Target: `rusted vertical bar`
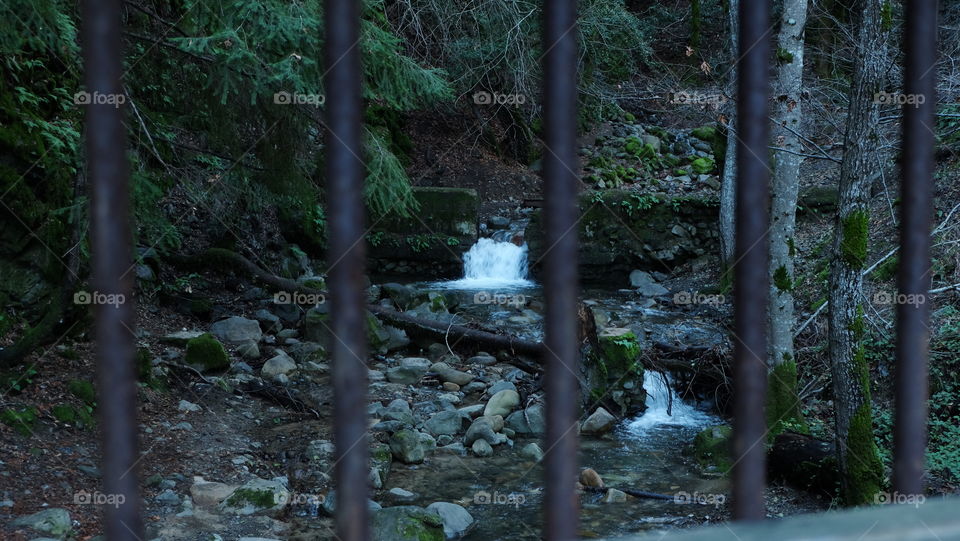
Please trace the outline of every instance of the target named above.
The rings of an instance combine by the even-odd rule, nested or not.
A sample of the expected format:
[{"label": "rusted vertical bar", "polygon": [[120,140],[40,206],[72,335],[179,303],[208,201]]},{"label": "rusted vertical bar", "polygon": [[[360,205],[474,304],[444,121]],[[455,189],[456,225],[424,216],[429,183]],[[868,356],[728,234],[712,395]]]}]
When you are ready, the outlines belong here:
[{"label": "rusted vertical bar", "polygon": [[365,413],[367,384],[365,315],[364,310],[364,273],[365,247],[363,238],[364,208],[361,194],[364,176],[361,133],[362,107],[359,51],[357,44],[359,33],[359,3],[355,0],[325,0],[326,43],[325,48],[327,74],[325,84],[327,99],[326,169],[330,232],[330,262],[329,275],[333,339],[334,435],[336,448],[337,524],[338,539],[342,541],[361,541],[369,538],[367,499],[368,450]]},{"label": "rusted vertical bar", "polygon": [[577,439],[576,424],[578,388],[576,377],[579,361],[577,318],[578,252],[576,224],[578,216],[576,197],[577,193],[576,118],[577,83],[576,64],[576,0],[548,0],[545,5],[544,22],[544,130],[545,136],[544,173],[546,241],[544,292],[546,302],[545,343],[546,379],[545,383],[547,419],[545,469],[545,538],[550,541],[576,539],[578,524],[578,502],[575,492]]},{"label": "rusted vertical bar", "polygon": [[768,136],[768,68],[770,19],[768,0],[741,0],[739,13],[740,26],[737,109],[739,132],[737,151],[735,282],[734,287],[735,338],[734,381],[734,425],[733,448],[735,463],[733,469],[733,515],[737,520],[762,519],[765,515],[763,492],[765,483],[765,417],[764,412],[767,374],[766,361],[766,329],[769,201]]},{"label": "rusted vertical bar", "polygon": [[905,94],[916,99],[907,101],[918,105],[903,105],[903,158],[901,184],[901,208],[900,257],[898,283],[897,327],[893,488],[903,494],[922,494],[925,457],[928,389],[927,374],[929,307],[926,296],[930,285],[930,232],[932,209],[932,187],[934,131],[936,34],[937,0],[910,0],[906,3],[904,32]]},{"label": "rusted vertical bar", "polygon": [[[138,458],[138,435],[134,356],[134,313],[132,304],[131,233],[129,223],[128,174],[125,131],[121,109],[112,103],[122,101],[121,17],[119,0],[86,0],[83,4],[83,50],[86,87],[91,96],[86,110],[86,146],[91,192],[92,271],[91,287],[96,319],[95,330],[98,367],[98,392],[102,437],[101,450],[104,492],[113,495],[119,506],[104,506],[106,537],[112,541],[143,539],[143,527],[135,465]],[[99,99],[107,95],[114,100]]]}]

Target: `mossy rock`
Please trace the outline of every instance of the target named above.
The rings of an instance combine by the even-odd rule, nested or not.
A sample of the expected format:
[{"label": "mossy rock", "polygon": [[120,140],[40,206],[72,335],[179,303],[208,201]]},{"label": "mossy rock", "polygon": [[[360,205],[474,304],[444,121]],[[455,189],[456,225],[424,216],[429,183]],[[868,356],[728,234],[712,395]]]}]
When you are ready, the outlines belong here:
[{"label": "mossy rock", "polygon": [[625,372],[630,371],[642,370],[642,366],[638,362],[641,351],[641,347],[635,334],[630,329],[614,328],[607,328],[598,335],[600,349],[610,378],[619,379]]},{"label": "mossy rock", "polygon": [[693,171],[698,174],[708,174],[714,171],[715,167],[715,163],[713,159],[703,157],[699,157],[691,161],[690,166]]},{"label": "mossy rock", "polygon": [[372,526],[373,538],[377,541],[444,541],[445,537],[442,518],[437,514],[415,506],[395,506],[375,511],[372,517]]},{"label": "mossy rock", "polygon": [[8,408],[0,411],[0,421],[9,426],[24,436],[30,436],[33,430],[33,426],[36,420],[38,413],[36,408],[30,407],[18,410],[13,408]]},{"label": "mossy rock", "polygon": [[694,457],[702,467],[714,466],[723,473],[729,472],[733,465],[731,448],[733,428],[726,425],[707,427],[694,438],[693,451]]},{"label": "mossy rock", "polygon": [[51,414],[60,422],[80,427],[93,426],[93,418],[86,407],[76,407],[70,404],[56,404],[51,409]]},{"label": "mossy rock", "polygon": [[185,358],[185,363],[189,365],[198,367],[202,371],[220,370],[229,367],[229,358],[222,344],[211,333],[206,333],[187,342]]},{"label": "mossy rock", "polygon": [[691,131],[691,135],[696,138],[709,143],[712,143],[715,137],[716,137],[717,131],[715,127],[710,125],[706,125],[694,129]]},{"label": "mossy rock", "polygon": [[70,393],[88,405],[94,405],[96,401],[96,394],[93,386],[91,382],[83,380],[71,380],[68,384],[68,389]]}]

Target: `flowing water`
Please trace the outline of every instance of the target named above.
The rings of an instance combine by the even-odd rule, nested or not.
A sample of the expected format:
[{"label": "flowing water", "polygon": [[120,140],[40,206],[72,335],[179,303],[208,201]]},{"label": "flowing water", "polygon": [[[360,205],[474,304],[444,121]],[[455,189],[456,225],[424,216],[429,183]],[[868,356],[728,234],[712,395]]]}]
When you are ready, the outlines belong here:
[{"label": "flowing water", "polygon": [[[648,394],[645,414],[624,421],[610,434],[603,438],[581,438],[578,464],[598,470],[607,485],[681,497],[685,494],[723,494],[727,483],[715,475],[705,474],[688,456],[687,450],[699,429],[723,421],[679,398],[667,377],[648,370],[643,381]],[[413,504],[426,506],[435,501],[448,501],[463,504],[477,521],[467,540],[535,540],[541,537],[543,471],[541,465],[519,457],[518,450],[534,439],[518,439],[512,448],[498,445],[492,457],[483,458],[437,453],[423,465],[413,467],[395,466],[385,488],[402,487],[419,495]],[[459,280],[419,285],[456,294],[462,302],[457,310],[485,323],[531,339],[542,339],[542,317],[530,307],[543,296],[539,287],[527,278],[526,247],[492,239],[481,239],[465,256],[465,277]],[[581,537],[619,536],[651,529],[699,524],[719,516],[717,507],[707,505],[683,505],[670,501],[632,499],[622,504],[601,504],[599,495],[588,494],[583,497]],[[585,291],[595,310],[616,314],[613,324],[634,328],[641,337],[645,328],[656,327],[677,337],[697,338],[712,331],[693,326],[687,327],[674,314],[639,307],[628,293],[609,291]]]}]

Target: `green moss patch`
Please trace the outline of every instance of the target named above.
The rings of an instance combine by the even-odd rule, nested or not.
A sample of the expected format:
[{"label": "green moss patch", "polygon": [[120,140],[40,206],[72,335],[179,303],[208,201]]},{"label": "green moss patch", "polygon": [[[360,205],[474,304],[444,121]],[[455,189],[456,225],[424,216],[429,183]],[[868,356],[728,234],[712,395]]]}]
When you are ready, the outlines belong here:
[{"label": "green moss patch", "polygon": [[229,358],[223,346],[211,333],[206,333],[202,335],[192,339],[187,342],[185,359],[186,364],[197,366],[201,367],[202,371],[225,369],[229,366]]},{"label": "green moss patch", "polygon": [[841,256],[847,264],[856,269],[863,268],[867,255],[869,213],[864,210],[855,210],[842,219]]}]

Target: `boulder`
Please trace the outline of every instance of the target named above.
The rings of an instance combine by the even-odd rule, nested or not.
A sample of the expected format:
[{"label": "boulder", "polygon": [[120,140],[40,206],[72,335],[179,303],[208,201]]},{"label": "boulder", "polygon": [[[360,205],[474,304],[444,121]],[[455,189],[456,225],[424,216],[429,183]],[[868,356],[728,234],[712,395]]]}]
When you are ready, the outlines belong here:
[{"label": "boulder", "polygon": [[515,408],[519,405],[520,401],[519,395],[515,390],[505,389],[494,394],[488,401],[484,410],[484,416],[491,416],[496,415],[507,416]]},{"label": "boulder", "polygon": [[506,419],[506,426],[514,431],[519,435],[530,435],[537,436],[545,434],[546,426],[544,407],[542,404],[534,404],[524,410],[515,412],[509,415]]},{"label": "boulder", "polygon": [[279,351],[277,355],[266,361],[261,370],[261,376],[268,380],[273,379],[282,374],[288,376],[297,369],[297,365],[286,353]]},{"label": "boulder", "polygon": [[233,316],[216,322],[211,326],[210,332],[220,340],[226,343],[235,344],[250,340],[259,341],[262,337],[262,332],[258,321],[237,316]]},{"label": "boulder", "polygon": [[456,384],[459,386],[467,385],[474,380],[475,376],[466,372],[454,369],[447,364],[442,362],[437,362],[430,366],[430,371],[438,374],[439,378],[444,382],[448,382]]},{"label": "boulder", "polygon": [[195,476],[190,489],[190,495],[192,502],[196,505],[203,507],[214,508],[229,496],[237,487],[234,485],[230,485],[218,482],[214,482],[206,481],[203,477]]},{"label": "boulder", "polygon": [[398,506],[379,509],[373,513],[371,519],[372,537],[374,541],[444,541],[445,537],[442,518],[436,513],[417,506]]},{"label": "boulder", "polygon": [[184,360],[186,364],[194,367],[202,372],[225,369],[229,366],[229,358],[222,344],[211,333],[205,333],[186,342],[186,352]]},{"label": "boulder", "polygon": [[392,383],[407,384],[416,384],[429,370],[430,364],[428,359],[418,358],[406,358],[401,360],[401,362],[399,366],[389,368],[386,373],[386,379]]},{"label": "boulder", "polygon": [[496,419],[486,416],[482,416],[474,420],[464,436],[464,445],[471,445],[478,439],[482,439],[493,446],[505,442],[506,438],[503,434],[497,434],[496,423]]},{"label": "boulder", "polygon": [[602,488],[604,485],[602,479],[596,471],[591,468],[587,468],[582,470],[578,480],[582,485],[587,487]]},{"label": "boulder", "polygon": [[445,434],[448,435],[456,435],[461,431],[464,419],[463,415],[458,411],[442,411],[433,415],[424,425],[430,434],[437,436]]},{"label": "boulder", "polygon": [[453,503],[443,502],[435,502],[426,507],[427,511],[432,511],[439,515],[442,520],[444,533],[447,539],[455,539],[463,536],[474,524],[474,519],[464,507]]},{"label": "boulder", "polygon": [[605,503],[625,503],[627,500],[627,494],[624,492],[613,488],[609,488],[606,493],[602,501]]},{"label": "boulder", "polygon": [[275,480],[266,480],[258,478],[254,478],[235,490],[220,503],[218,509],[221,513],[235,515],[263,515],[275,517],[281,513],[289,502],[291,494],[281,481]]},{"label": "boulder", "polygon": [[539,445],[535,442],[531,442],[525,446],[520,450],[520,456],[533,461],[538,462],[543,458],[543,452]]},{"label": "boulder", "polygon": [[610,431],[614,426],[616,422],[616,418],[602,407],[598,407],[584,422],[581,427],[582,434],[596,435],[600,435]]},{"label": "boulder", "polygon": [[475,456],[480,457],[487,457],[492,455],[493,451],[492,447],[488,442],[483,439],[478,439],[473,442],[471,449]]},{"label": "boulder", "polygon": [[33,514],[15,519],[11,524],[15,528],[27,528],[41,533],[59,538],[65,537],[71,528],[71,519],[68,511],[60,508],[49,508]]},{"label": "boulder", "polygon": [[395,432],[389,440],[389,446],[393,457],[402,462],[409,464],[422,463],[425,457],[425,451],[423,443],[417,431],[406,429]]}]

